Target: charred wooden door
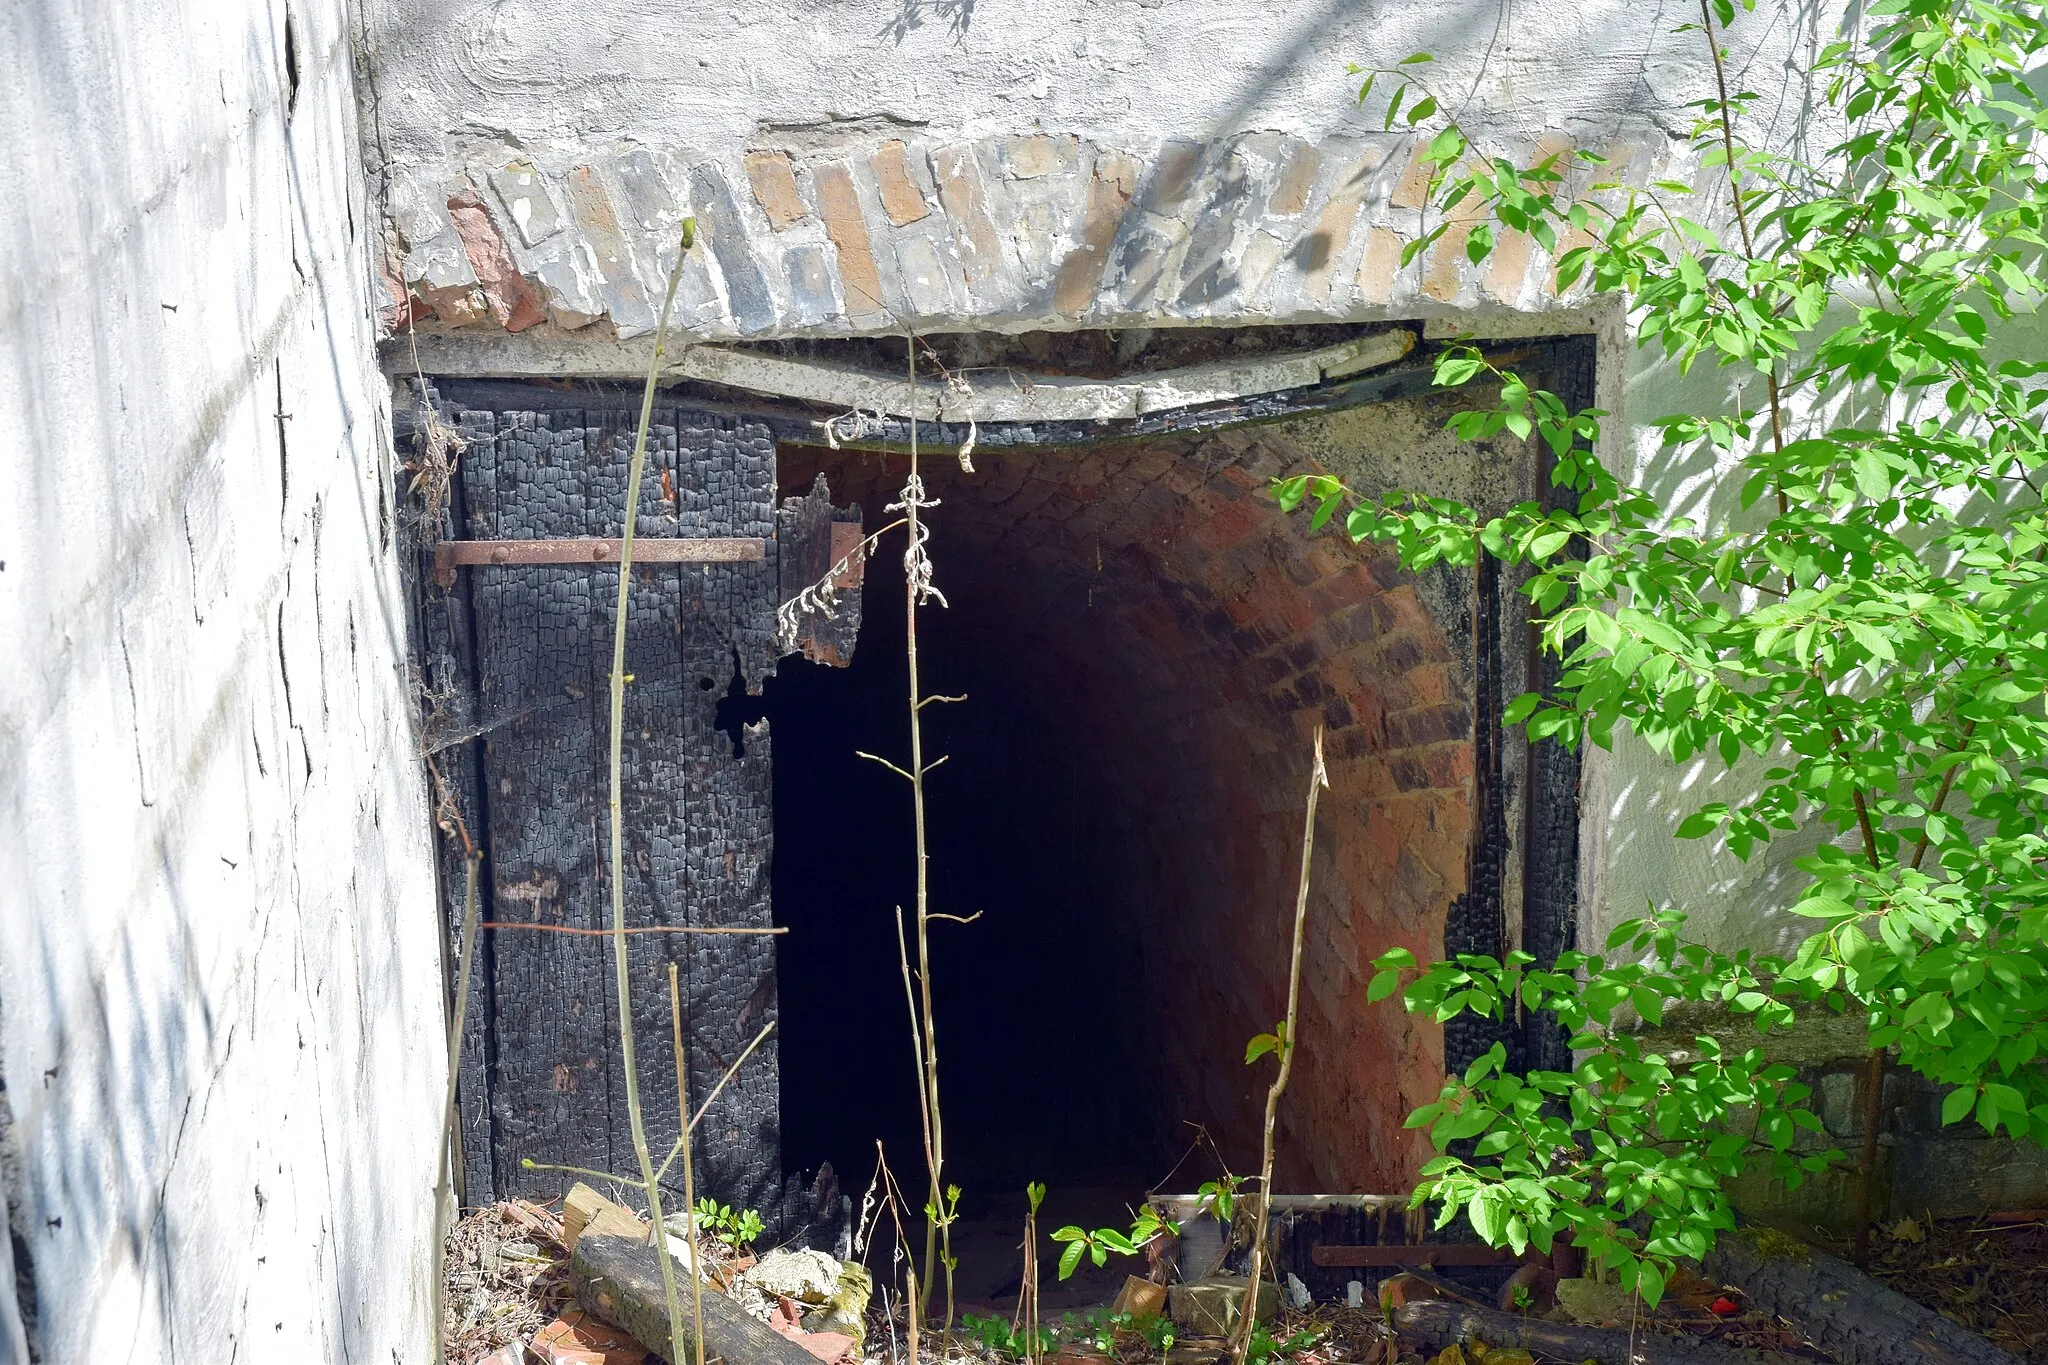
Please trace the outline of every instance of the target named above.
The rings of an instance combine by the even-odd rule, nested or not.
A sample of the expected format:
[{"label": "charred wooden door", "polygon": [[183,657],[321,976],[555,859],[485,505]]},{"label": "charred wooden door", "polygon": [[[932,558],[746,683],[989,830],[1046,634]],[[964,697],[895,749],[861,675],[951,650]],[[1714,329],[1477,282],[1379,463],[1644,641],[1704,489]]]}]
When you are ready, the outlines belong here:
[{"label": "charred wooden door", "polygon": [[[459,1082],[466,1202],[561,1190],[566,1178],[522,1161],[635,1172],[617,1035],[618,1006],[609,938],[552,931],[609,927],[608,686],[619,570],[608,565],[479,565],[426,592],[429,689],[441,713],[466,715],[465,742],[445,751],[440,766],[485,852],[481,910],[487,922],[544,926],[487,930],[480,941]],[[628,925],[759,930],[770,926],[771,752],[767,724],[722,718],[721,703],[758,689],[778,657],[777,606],[829,566],[835,516],[822,485],[777,509],[774,437],[759,423],[657,406],[637,523],[642,538],[760,538],[766,553],[757,563],[635,564],[629,604],[622,787]],[[438,409],[461,443],[447,530],[471,540],[548,540],[619,535],[637,410],[631,400],[575,398],[517,384],[448,385]],[[657,1161],[679,1131],[667,985],[671,961],[682,983],[693,1108],[776,1011],[773,938],[757,935],[635,933],[628,942],[643,1115]],[[700,1127],[694,1149],[699,1190],[774,1218],[782,1203],[777,1049],[772,1034],[721,1093]],[[815,657],[850,656],[857,600],[799,642]]]}]

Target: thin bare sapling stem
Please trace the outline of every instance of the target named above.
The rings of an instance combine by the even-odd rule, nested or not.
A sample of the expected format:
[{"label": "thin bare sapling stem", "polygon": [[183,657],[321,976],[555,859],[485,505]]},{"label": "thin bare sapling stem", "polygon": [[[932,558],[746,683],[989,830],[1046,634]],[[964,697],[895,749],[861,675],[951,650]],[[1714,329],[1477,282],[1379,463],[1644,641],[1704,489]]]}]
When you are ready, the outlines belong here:
[{"label": "thin bare sapling stem", "polygon": [[918,1365],[919,1353],[919,1312],[916,1306],[920,1301],[916,1268],[907,1264],[905,1273],[907,1278],[906,1325],[907,1365]]},{"label": "thin bare sapling stem", "polygon": [[618,586],[610,683],[609,770],[610,861],[613,952],[621,1054],[631,1134],[653,1230],[652,1237],[662,1278],[670,1323],[670,1362],[683,1363],[685,1338],[678,1293],[661,1210],[659,1184],[647,1143],[636,1065],[625,910],[622,792],[623,711],[627,631],[635,530],[655,393],[664,355],[669,320],[680,277],[695,237],[695,219],[684,219],[675,263],[670,273],[659,315],[629,467],[618,570]]},{"label": "thin bare sapling stem", "polygon": [[[674,1057],[683,1166],[685,1238],[688,1251],[692,1298],[693,1345],[695,1352],[695,1365],[705,1365],[702,1302],[702,1261],[698,1234],[689,1135],[693,1126],[689,1112],[687,1056],[684,1041],[677,965],[672,960],[667,968]],[[666,1233],[663,1227],[656,1234],[665,1237]]]},{"label": "thin bare sapling stem", "polygon": [[443,1114],[444,1122],[435,1197],[433,1277],[435,1357],[437,1364],[445,1359],[445,1261],[449,1214],[453,1203],[452,1159],[457,1127],[456,1093],[462,1035],[477,933],[477,885],[481,855],[473,847],[466,850],[464,904],[455,999],[449,1024],[447,1081]]},{"label": "thin bare sapling stem", "polygon": [[[917,639],[917,607],[922,599],[932,595],[930,559],[924,547],[930,531],[921,522],[921,506],[925,505],[918,463],[918,429],[914,405],[910,425],[910,475],[907,483],[905,516],[908,524],[906,640],[914,818],[917,868],[916,893],[920,1003],[923,1021],[924,1056],[931,1117],[931,1205],[927,1215],[937,1226],[946,1305],[941,1340],[948,1343],[955,1314],[954,1256],[951,1250],[950,1231],[958,1194],[944,1183],[945,1152],[929,948],[930,909],[924,777],[944,756],[927,766],[923,758],[921,713],[928,700],[921,693]],[[916,392],[916,338],[912,335],[907,349],[910,390]]]},{"label": "thin bare sapling stem", "polygon": [[[933,1169],[931,1096],[926,1081],[928,1075],[920,1017],[909,958],[903,912],[900,906],[895,909],[900,962],[915,1062],[919,1079],[918,1091],[923,1149],[928,1173]],[[936,1227],[929,1217],[926,1226],[926,1265],[928,1275],[936,1250]],[[922,1313],[924,1306],[912,1293],[906,1301],[910,1311]]]},{"label": "thin bare sapling stem", "polygon": [[1024,1357],[1025,1365],[1037,1365],[1042,1354],[1039,1343],[1039,1275],[1037,1249],[1037,1216],[1045,1190],[1043,1184],[1032,1182],[1026,1186],[1027,1203],[1023,1247],[1023,1272],[1020,1278],[1019,1303],[1012,1325],[1013,1336],[1021,1327],[1025,1343]]},{"label": "thin bare sapling stem", "polygon": [[[685,1134],[692,1133],[703,1121],[717,1097],[738,1072],[748,1057],[773,1030],[774,1024],[771,1020],[755,1037],[727,1069],[688,1122]],[[522,1169],[548,1170],[586,1175],[617,1184],[628,1185],[635,1182],[614,1173],[569,1165],[539,1162],[529,1158],[521,1158]],[[680,1137],[655,1172],[656,1181],[661,1181],[684,1148]]]},{"label": "thin bare sapling stem", "polygon": [[770,1020],[754,1037],[722,1075],[693,1116],[689,1117],[684,1131],[656,1171],[656,1181],[661,1179],[680,1154],[686,1153],[686,1139],[705,1118],[711,1106],[725,1087],[737,1074],[747,1059],[775,1028],[775,1021]]},{"label": "thin bare sapling stem", "polygon": [[1252,1209],[1251,1255],[1245,1296],[1235,1328],[1232,1355],[1237,1365],[1246,1362],[1256,1321],[1274,1169],[1278,1106],[1289,1082],[1296,1043],[1300,983],[1317,809],[1321,791],[1329,785],[1324,758],[1323,729],[1319,724],[1314,733],[1314,757],[1306,804],[1306,814],[1292,936],[1286,1016],[1278,1032],[1278,1069],[1267,1093],[1264,1114],[1261,1166],[1255,1203]]},{"label": "thin bare sapling stem", "polygon": [[[900,501],[885,510],[902,512],[907,536],[905,555],[906,627],[905,642],[908,680],[909,758],[907,769],[872,754],[861,754],[905,778],[912,787],[914,825],[916,970],[913,977],[899,909],[899,941],[912,1026],[913,1053],[919,1076],[920,1106],[929,1189],[921,1289],[910,1294],[910,1310],[914,1317],[926,1315],[935,1284],[943,1275],[946,1305],[942,1339],[949,1336],[954,1316],[954,1264],[949,1233],[959,1193],[944,1181],[944,1141],[931,979],[930,924],[940,919],[966,924],[974,918],[932,913],[930,903],[924,778],[946,758],[925,762],[920,713],[928,703],[965,701],[964,697],[922,694],[917,637],[918,607],[928,599],[946,600],[932,584],[932,566],[926,545],[930,532],[921,511],[937,502],[926,497],[920,476],[917,417],[910,418],[909,471]],[[914,390],[916,379],[916,336],[906,337],[908,377]]]}]

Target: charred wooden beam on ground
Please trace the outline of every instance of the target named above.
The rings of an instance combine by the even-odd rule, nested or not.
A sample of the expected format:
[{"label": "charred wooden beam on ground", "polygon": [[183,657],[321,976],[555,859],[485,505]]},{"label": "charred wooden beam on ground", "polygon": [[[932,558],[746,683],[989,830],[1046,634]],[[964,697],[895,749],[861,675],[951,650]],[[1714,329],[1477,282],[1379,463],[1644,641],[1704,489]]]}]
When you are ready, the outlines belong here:
[{"label": "charred wooden beam on ground", "polygon": [[[593,1315],[624,1330],[659,1355],[669,1351],[669,1317],[655,1247],[642,1241],[591,1231],[577,1240],[571,1259],[578,1302]],[[703,1346],[706,1359],[721,1359],[729,1365],[819,1365],[816,1356],[747,1313],[723,1293],[708,1291],[702,1295]],[[682,1318],[685,1339],[691,1346],[694,1324],[688,1305]]]},{"label": "charred wooden beam on ground", "polygon": [[1843,1365],[2019,1365],[2018,1358],[1992,1344],[1989,1340],[1892,1290],[1846,1262],[1809,1247],[1793,1238],[1770,1230],[1751,1230],[1722,1237],[1704,1263],[1709,1276],[1740,1288],[1752,1305],[1784,1318]]},{"label": "charred wooden beam on ground", "polygon": [[1522,1349],[1540,1361],[1596,1362],[1600,1365],[1784,1365],[1790,1357],[1729,1347],[1691,1337],[1615,1328],[1587,1328],[1437,1300],[1426,1300],[1401,1305],[1392,1311],[1393,1328],[1404,1344],[1430,1352],[1479,1340],[1491,1347]]}]

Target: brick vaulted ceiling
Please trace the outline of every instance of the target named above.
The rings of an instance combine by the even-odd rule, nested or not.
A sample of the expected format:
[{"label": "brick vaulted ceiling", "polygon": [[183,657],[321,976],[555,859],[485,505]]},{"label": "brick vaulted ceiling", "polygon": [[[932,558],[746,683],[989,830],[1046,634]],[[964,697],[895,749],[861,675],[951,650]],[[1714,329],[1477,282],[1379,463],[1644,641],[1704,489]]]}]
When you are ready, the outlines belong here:
[{"label": "brick vaulted ceiling", "polygon": [[[1145,1015],[1159,1024],[1145,1045],[1162,1150],[1185,1119],[1204,1123],[1240,1164],[1255,1150],[1259,1076],[1239,1063],[1247,1037],[1270,1029],[1284,1008],[1287,947],[1313,724],[1327,726],[1332,789],[1323,800],[1304,980],[1302,1049],[1286,1114],[1282,1182],[1297,1189],[1404,1189],[1427,1148],[1398,1118],[1433,1096],[1442,1073],[1442,1032],[1363,998],[1372,955],[1399,943],[1424,954],[1440,948],[1447,908],[1466,886],[1473,754],[1469,700],[1459,658],[1410,578],[1392,558],[1279,516],[1263,487],[1271,454],[1154,441],[1075,452],[1031,450],[978,455],[971,475],[946,456],[925,458],[940,578],[1026,689],[1059,696],[1092,753],[1096,779],[1114,786],[1116,882],[1105,894],[1140,942]],[[782,482],[800,488],[822,469],[839,500],[863,503],[872,527],[902,482],[904,456],[784,448]],[[886,548],[871,569],[867,592],[888,591],[896,556]]]}]

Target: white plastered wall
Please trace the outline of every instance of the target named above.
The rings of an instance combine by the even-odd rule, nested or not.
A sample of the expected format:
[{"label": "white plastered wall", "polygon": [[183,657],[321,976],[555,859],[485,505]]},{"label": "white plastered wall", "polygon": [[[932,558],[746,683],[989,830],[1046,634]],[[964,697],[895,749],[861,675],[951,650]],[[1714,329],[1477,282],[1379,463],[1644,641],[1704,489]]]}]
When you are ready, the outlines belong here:
[{"label": "white plastered wall", "polygon": [[[403,617],[394,560],[387,390],[375,373],[365,242],[374,232],[363,188],[348,16],[340,0],[128,0],[92,5],[41,1],[0,7],[0,112],[8,186],[0,223],[0,819],[0,1054],[12,1228],[0,1260],[29,1255],[40,1357],[53,1363],[430,1360],[427,1257],[443,1069],[440,945],[425,805],[408,712]],[[14,1275],[0,1274],[0,1362],[25,1349]]]}]

